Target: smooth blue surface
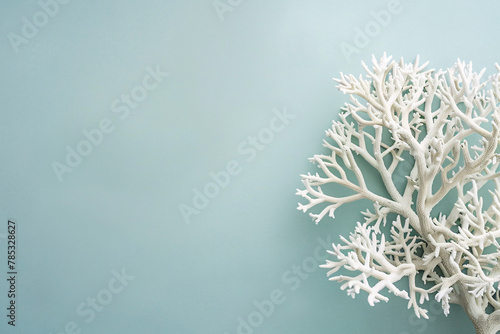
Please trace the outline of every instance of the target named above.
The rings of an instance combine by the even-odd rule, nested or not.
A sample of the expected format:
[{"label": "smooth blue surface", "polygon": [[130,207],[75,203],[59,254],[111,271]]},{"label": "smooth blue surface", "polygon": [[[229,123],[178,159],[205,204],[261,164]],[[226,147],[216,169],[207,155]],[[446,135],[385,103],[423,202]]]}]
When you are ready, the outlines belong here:
[{"label": "smooth blue surface", "polygon": [[[324,254],[323,243],[349,233],[368,203],[361,202],[338,209],[336,222],[324,221],[317,227],[305,214],[297,211],[295,189],[301,186],[299,174],[314,170],[307,158],[320,151],[324,132],[336,118],[346,98],[336,90],[332,78],[344,73],[361,73],[360,61],[385,52],[411,61],[418,54],[434,68],[451,66],[458,57],[492,73],[495,62],[500,62],[498,37],[500,5],[490,2],[400,1],[395,14],[378,24],[372,11],[388,10],[392,2],[261,0],[220,0],[232,9],[219,14],[212,1],[69,1],[25,42],[14,48],[11,33],[22,36],[23,16],[30,20],[42,9],[37,1],[5,2],[0,5],[0,155],[0,272],[6,277],[6,222],[9,217],[18,223],[18,291],[16,328],[6,325],[7,285],[3,278],[0,285],[0,333],[62,333],[122,333],[394,333],[473,333],[473,328],[462,310],[454,307],[448,319],[431,303],[431,321],[418,320],[406,307],[406,302],[391,295],[391,302],[369,307],[363,294],[353,300],[335,283],[329,282],[313,257]],[[59,181],[53,167],[54,161],[64,163],[67,145],[73,149],[85,138],[81,131],[95,129],[107,118],[113,128],[81,163]],[[150,69],[168,73],[123,120],[125,102],[113,103],[142,84]],[[192,206],[195,194],[213,180],[211,174],[228,168],[234,173],[218,181],[225,186],[186,219],[181,214],[181,204]],[[362,30],[375,23],[367,45],[357,44],[357,51],[347,58],[340,45],[355,45],[356,27]],[[114,277],[123,270],[132,277],[121,286]],[[268,142],[252,149],[252,136],[260,135]],[[92,311],[89,297],[106,302]],[[256,327],[243,329],[239,316]],[[291,116],[283,121],[275,118],[285,111]],[[273,307],[263,300],[275,299]]]}]

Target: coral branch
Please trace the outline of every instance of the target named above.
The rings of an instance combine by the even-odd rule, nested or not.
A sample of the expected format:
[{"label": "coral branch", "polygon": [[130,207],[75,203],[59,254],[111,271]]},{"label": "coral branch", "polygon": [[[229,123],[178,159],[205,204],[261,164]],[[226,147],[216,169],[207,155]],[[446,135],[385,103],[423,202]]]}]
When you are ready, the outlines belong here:
[{"label": "coral branch", "polygon": [[[441,303],[444,313],[449,315],[451,302],[464,308],[479,332],[500,327],[500,245],[497,240],[500,236],[500,155],[498,151],[500,135],[500,65],[495,64],[499,73],[483,80],[485,70],[475,73],[471,65],[459,60],[453,67],[445,70],[426,70],[427,63],[420,65],[418,57],[414,63],[396,62],[384,54],[380,61],[373,57],[371,67],[362,62],[366,75],[359,76],[340,74],[337,88],[351,97],[343,108],[340,117],[326,133],[324,145],[332,154],[315,155],[311,160],[319,169],[319,173],[301,175],[305,189],[296,191],[309,202],[298,206],[303,211],[320,210],[310,214],[317,224],[327,215],[334,217],[334,211],[346,203],[366,198],[374,203],[373,211],[362,212],[366,221],[357,224],[353,233],[327,252],[334,257],[321,267],[329,269],[330,280],[344,282],[341,286],[353,298],[362,291],[367,292],[369,305],[388,300],[387,292],[406,299],[417,316],[428,317],[423,303],[432,295]],[[374,167],[387,195],[380,195],[368,187],[366,165]],[[401,163],[413,163],[404,185],[397,183],[394,176]],[[331,184],[346,188],[347,195],[333,196],[325,193]],[[407,290],[399,288],[404,277],[408,277]],[[382,229],[389,222],[390,229]],[[454,204],[443,209],[450,201]],[[485,312],[490,307],[494,312]]]}]

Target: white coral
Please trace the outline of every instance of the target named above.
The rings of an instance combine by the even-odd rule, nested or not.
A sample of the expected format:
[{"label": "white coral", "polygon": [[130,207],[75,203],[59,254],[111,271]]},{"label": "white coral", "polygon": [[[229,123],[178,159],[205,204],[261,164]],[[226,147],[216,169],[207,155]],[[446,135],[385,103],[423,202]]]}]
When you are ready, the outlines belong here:
[{"label": "white coral", "polygon": [[[338,121],[327,131],[324,146],[331,150],[330,155],[316,155],[310,160],[318,166],[320,173],[301,175],[305,189],[297,191],[309,202],[298,207],[305,212],[321,206],[319,212],[309,214],[317,223],[327,215],[334,217],[334,211],[343,204],[361,199],[371,200],[374,204],[374,212],[365,211],[365,223],[358,223],[353,233],[329,252],[336,259],[321,266],[330,269],[328,274],[331,280],[344,282],[342,286],[352,298],[363,290],[367,292],[369,305],[388,300],[384,290],[409,300],[408,307],[413,308],[417,316],[428,317],[422,305],[432,293],[441,302],[445,315],[450,312],[450,303],[460,304],[474,323],[478,333],[493,333],[500,328],[500,300],[498,284],[500,280],[500,246],[496,239],[500,237],[500,161],[498,153],[500,116],[500,72],[483,81],[484,69],[479,73],[474,72],[471,65],[459,60],[453,67],[445,70],[425,70],[427,64],[397,62],[384,55],[379,61],[374,58],[372,69],[363,63],[367,76],[340,75],[338,88],[350,96],[350,102],[345,105]],[[377,170],[389,196],[383,196],[369,189],[360,165],[362,159]],[[409,161],[410,156],[413,166],[402,189],[396,184],[394,174],[400,163]],[[433,210],[444,198],[455,195],[457,201],[448,211],[432,217]],[[332,183],[350,188],[351,195],[337,196],[324,193],[325,186]],[[402,290],[394,284],[407,276],[409,281],[407,290]],[[341,268],[357,273],[352,276],[334,275]],[[381,232],[381,226],[389,221],[392,225],[388,234]],[[487,315],[486,307],[493,308],[494,312]],[[430,287],[421,283],[432,283]]]}]

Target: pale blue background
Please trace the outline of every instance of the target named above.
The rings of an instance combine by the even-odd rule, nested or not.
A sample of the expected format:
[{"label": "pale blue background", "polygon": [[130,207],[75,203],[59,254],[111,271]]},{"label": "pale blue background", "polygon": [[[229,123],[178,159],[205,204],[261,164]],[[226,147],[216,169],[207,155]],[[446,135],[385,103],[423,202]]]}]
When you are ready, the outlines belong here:
[{"label": "pale blue background", "polygon": [[[72,1],[60,7],[60,12],[16,54],[6,35],[20,32],[23,16],[30,17],[41,8],[32,0],[19,3],[10,1],[0,4],[0,223],[0,233],[6,233],[6,218],[15,218],[19,225],[18,326],[13,330],[5,324],[5,311],[1,311],[0,333],[59,333],[70,320],[78,323],[83,333],[214,333],[236,333],[237,318],[254,312],[253,301],[266,299],[274,289],[281,289],[287,299],[254,333],[473,333],[472,326],[460,308],[453,308],[449,318],[431,310],[431,321],[415,321],[404,300],[392,298],[391,302],[369,307],[363,294],[352,300],[337,284],[327,281],[324,269],[316,269],[294,292],[282,279],[283,273],[312,255],[319,237],[347,235],[368,203],[358,203],[338,210],[336,222],[326,220],[317,227],[305,214],[297,211],[299,174],[314,170],[307,158],[321,151],[321,140],[346,98],[338,92],[332,79],[340,73],[361,73],[360,61],[385,52],[411,60],[418,54],[435,68],[450,66],[458,58],[472,61],[477,69],[487,67],[490,74],[499,58],[500,5],[492,2],[414,1],[401,0],[402,11],[349,62],[341,52],[340,43],[353,43],[355,26],[362,28],[373,19],[369,11],[387,8],[388,1],[345,1],[245,0],[220,20],[211,1]],[[63,161],[67,144],[73,147],[82,139],[81,130],[95,128],[103,117],[112,119],[117,128],[60,184],[50,166],[54,160]],[[194,190],[210,181],[209,172],[223,169],[230,160],[241,162],[242,172],[187,225],[183,220],[177,205],[191,202]],[[126,120],[120,121],[110,108],[111,101],[141,82],[147,66],[158,66],[171,74]],[[87,325],[75,312],[75,307],[107,286],[112,270],[123,268],[136,279]],[[285,108],[296,117],[251,163],[236,150],[239,144],[268,125],[274,110]],[[0,238],[0,271],[5,274],[5,240]],[[7,306],[5,279],[0,283],[0,310]]]}]

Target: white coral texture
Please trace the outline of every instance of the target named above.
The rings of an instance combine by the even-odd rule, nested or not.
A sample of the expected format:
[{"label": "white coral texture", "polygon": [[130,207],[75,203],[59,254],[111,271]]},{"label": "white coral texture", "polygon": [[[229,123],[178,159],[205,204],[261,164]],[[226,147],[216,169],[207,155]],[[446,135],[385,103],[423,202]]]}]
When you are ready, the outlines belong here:
[{"label": "white coral texture", "polygon": [[[423,303],[431,296],[441,302],[444,313],[448,314],[452,303],[462,305],[471,319],[484,319],[487,315],[486,309],[500,310],[499,282],[500,278],[500,246],[497,240],[500,236],[500,186],[499,171],[500,73],[483,79],[485,70],[475,73],[471,65],[459,60],[450,68],[443,70],[426,69],[428,63],[396,61],[385,55],[379,60],[373,57],[373,66],[362,64],[367,75],[339,75],[338,88],[350,98],[343,108],[340,117],[326,133],[324,144],[330,154],[319,154],[310,159],[319,169],[318,173],[301,175],[304,188],[296,192],[307,201],[297,208],[308,213],[317,224],[327,215],[335,218],[334,211],[344,204],[362,199],[373,201],[373,210],[364,212],[365,221],[358,223],[349,237],[341,237],[341,242],[328,251],[333,258],[321,266],[328,269],[330,280],[342,282],[341,288],[353,297],[363,291],[367,293],[369,305],[388,300],[388,293],[405,298],[418,317],[428,317]],[[373,190],[365,177],[367,164],[375,169],[386,194]],[[398,167],[410,163],[411,167],[403,182],[397,182]],[[331,183],[348,188],[349,195],[332,194]]]}]

